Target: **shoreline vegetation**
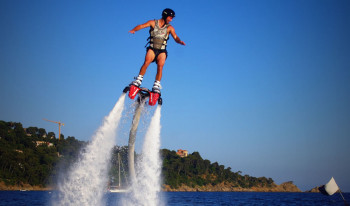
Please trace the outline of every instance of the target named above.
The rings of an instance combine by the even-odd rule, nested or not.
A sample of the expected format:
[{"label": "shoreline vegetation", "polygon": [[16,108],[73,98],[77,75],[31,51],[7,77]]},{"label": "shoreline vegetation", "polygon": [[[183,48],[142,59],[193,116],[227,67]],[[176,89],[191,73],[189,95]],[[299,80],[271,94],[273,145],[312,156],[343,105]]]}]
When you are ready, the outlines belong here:
[{"label": "shoreline vegetation", "polygon": [[[258,188],[254,187],[250,188],[238,188],[226,183],[222,183],[216,186],[205,186],[197,187],[193,188],[186,185],[183,185],[176,189],[172,189],[169,185],[163,185],[162,191],[167,192],[303,192],[291,182],[286,182],[271,188]],[[12,185],[7,185],[3,182],[0,182],[0,191],[52,191],[58,189],[53,187],[33,186],[28,184]],[[317,193],[319,190],[314,190],[310,191],[305,191],[310,192]]]},{"label": "shoreline vegetation", "polygon": [[[75,162],[79,160],[81,151],[89,142],[81,141],[69,136],[66,139],[62,133],[59,141],[53,132],[47,132],[42,128],[33,127],[23,128],[22,123],[0,121],[0,190],[17,190],[36,191],[55,190],[61,174],[66,174],[71,165]],[[291,181],[277,185],[271,178],[261,177],[254,177],[247,175],[242,175],[241,171],[233,172],[231,168],[220,164],[216,162],[212,163],[208,160],[202,158],[198,152],[194,152],[185,157],[181,157],[174,151],[166,149],[162,149],[160,153],[163,160],[162,171],[164,183],[161,190],[172,192],[184,191],[193,192],[195,191],[202,192],[301,192],[301,190]],[[127,160],[128,146],[115,146],[112,151],[111,168],[109,172],[110,186],[118,184],[118,179],[119,173],[118,166],[118,153],[121,158],[121,165],[124,169],[120,173],[122,185],[126,185],[128,178],[128,162]],[[138,154],[136,154],[136,162]]]},{"label": "shoreline vegetation", "polygon": [[[176,189],[172,189],[169,185],[163,185],[162,191],[167,192],[303,192],[291,182],[287,182],[280,185],[276,185],[271,188],[258,188],[254,187],[250,188],[238,188],[226,183],[222,183],[216,186],[198,186],[194,188],[190,187],[186,185],[183,185]],[[11,185],[7,185],[3,182],[0,182],[0,191],[52,191],[58,189],[53,187],[34,186],[27,184]],[[311,192],[317,192],[316,190]]]},{"label": "shoreline vegetation", "polygon": [[248,188],[236,187],[229,183],[223,182],[215,186],[210,185],[206,186],[201,186],[191,187],[184,185],[176,189],[172,189],[169,185],[163,185],[163,191],[172,192],[302,192],[297,186],[292,183],[294,182],[286,182],[279,185],[273,184],[273,186],[271,187],[254,187]]}]

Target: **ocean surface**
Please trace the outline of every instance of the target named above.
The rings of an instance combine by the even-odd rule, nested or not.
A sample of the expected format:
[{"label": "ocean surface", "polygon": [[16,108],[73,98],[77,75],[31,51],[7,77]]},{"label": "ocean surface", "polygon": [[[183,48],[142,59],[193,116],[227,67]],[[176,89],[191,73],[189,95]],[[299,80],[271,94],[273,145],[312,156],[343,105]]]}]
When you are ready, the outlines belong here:
[{"label": "ocean surface", "polygon": [[[246,192],[163,192],[160,197],[161,201],[164,205],[184,206],[197,205],[201,206],[206,205],[210,206],[215,205],[263,205],[275,206],[291,205],[334,205],[345,205],[340,194],[335,194],[332,196],[327,196],[317,193],[268,193]],[[50,192],[46,191],[0,191],[0,206],[18,206],[31,205],[29,206],[51,205],[51,200],[55,195],[55,191]],[[119,193],[109,193],[105,195],[106,201],[106,205],[110,206],[119,205],[118,201],[123,194]],[[350,193],[343,193],[345,198],[349,203],[350,199]]]}]

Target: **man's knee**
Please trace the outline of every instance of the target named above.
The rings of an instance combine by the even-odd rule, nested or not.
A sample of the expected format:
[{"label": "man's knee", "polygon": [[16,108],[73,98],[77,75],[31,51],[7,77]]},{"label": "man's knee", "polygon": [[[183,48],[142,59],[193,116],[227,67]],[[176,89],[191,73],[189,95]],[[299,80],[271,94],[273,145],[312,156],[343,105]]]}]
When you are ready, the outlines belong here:
[{"label": "man's knee", "polygon": [[148,66],[149,65],[153,62],[154,58],[155,57],[153,57],[149,56],[151,57],[146,57],[144,63],[144,65]]},{"label": "man's knee", "polygon": [[145,60],[143,65],[148,67],[152,62],[152,60]]},{"label": "man's knee", "polygon": [[165,63],[165,61],[158,61],[157,64],[158,69],[159,68],[163,68],[163,67]]}]

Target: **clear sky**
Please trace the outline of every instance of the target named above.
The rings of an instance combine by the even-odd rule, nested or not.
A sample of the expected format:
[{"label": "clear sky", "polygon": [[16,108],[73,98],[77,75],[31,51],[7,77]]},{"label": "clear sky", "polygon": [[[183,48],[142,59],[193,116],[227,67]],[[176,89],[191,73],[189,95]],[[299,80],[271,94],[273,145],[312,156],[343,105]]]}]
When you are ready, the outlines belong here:
[{"label": "clear sky", "polygon": [[[162,10],[168,7],[176,11],[176,16],[172,23],[178,35],[187,45],[183,46],[175,43],[173,39],[169,40],[168,49],[169,55],[163,71],[162,94],[164,101],[162,108],[162,147],[173,150],[186,149],[190,152],[199,151],[202,157],[255,177],[265,176],[273,178],[278,184],[292,180],[303,191],[325,183],[333,176],[342,190],[350,193],[350,0],[260,0],[150,1],[93,1],[1,0],[0,5],[0,120],[21,122],[24,127],[34,126],[58,133],[57,125],[41,119],[45,118],[66,123],[62,130],[65,137],[73,136],[81,140],[90,140],[94,132],[99,126],[104,116],[108,114],[121,94],[123,88],[137,75],[144,58],[148,29],[141,30],[133,35],[127,32],[147,20],[160,18]],[[145,76],[143,86],[150,88],[154,80],[156,64],[152,64]],[[126,143],[126,137],[119,143]]]}]

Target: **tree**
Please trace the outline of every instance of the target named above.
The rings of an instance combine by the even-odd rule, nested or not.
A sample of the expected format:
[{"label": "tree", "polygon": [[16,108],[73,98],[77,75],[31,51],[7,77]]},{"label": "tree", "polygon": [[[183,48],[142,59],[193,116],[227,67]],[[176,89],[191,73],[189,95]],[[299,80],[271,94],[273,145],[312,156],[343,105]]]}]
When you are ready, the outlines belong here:
[{"label": "tree", "polygon": [[55,133],[53,132],[49,132],[47,136],[50,140],[51,139],[55,138]]},{"label": "tree", "polygon": [[40,130],[36,127],[29,127],[26,129],[26,133],[31,135],[31,137],[37,137],[38,135],[38,131]]},{"label": "tree", "polygon": [[38,131],[38,136],[41,138],[43,138],[47,136],[46,130],[42,128],[41,127]]}]

